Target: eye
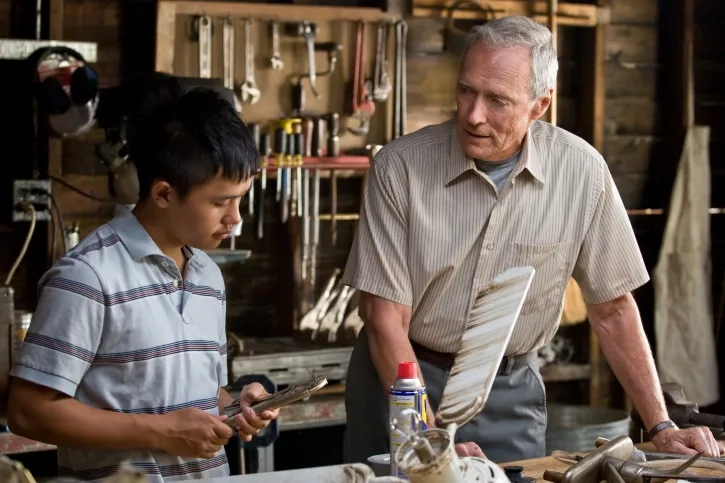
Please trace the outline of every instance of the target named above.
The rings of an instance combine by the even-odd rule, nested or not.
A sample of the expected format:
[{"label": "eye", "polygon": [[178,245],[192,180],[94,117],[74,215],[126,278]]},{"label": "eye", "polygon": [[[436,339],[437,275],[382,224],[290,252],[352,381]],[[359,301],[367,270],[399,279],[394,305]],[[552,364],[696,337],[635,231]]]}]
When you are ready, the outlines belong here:
[{"label": "eye", "polygon": [[228,198],[227,200],[217,201],[215,201],[214,200],[213,205],[221,208],[227,206],[229,202]]}]

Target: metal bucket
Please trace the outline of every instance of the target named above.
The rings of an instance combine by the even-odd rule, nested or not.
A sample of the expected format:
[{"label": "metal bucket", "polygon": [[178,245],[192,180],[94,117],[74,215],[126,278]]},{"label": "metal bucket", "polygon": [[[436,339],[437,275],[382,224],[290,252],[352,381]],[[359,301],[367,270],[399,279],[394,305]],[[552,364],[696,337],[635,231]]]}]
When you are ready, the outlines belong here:
[{"label": "metal bucket", "polygon": [[549,404],[548,409],[548,422],[546,436],[547,455],[551,455],[552,451],[559,450],[570,452],[577,452],[588,451],[595,448],[595,442],[598,437],[613,439],[618,436],[630,434],[630,426],[631,420],[627,411],[617,409],[582,406]]}]

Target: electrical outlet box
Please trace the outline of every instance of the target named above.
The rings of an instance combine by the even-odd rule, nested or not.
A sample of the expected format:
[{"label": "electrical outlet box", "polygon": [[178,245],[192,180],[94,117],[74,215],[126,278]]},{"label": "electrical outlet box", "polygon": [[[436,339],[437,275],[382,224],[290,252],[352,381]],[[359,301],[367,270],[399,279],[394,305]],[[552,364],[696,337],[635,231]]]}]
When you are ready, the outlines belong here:
[{"label": "electrical outlet box", "polygon": [[49,195],[51,191],[51,180],[14,180],[13,185],[13,221],[17,222],[22,221],[30,221],[31,215],[20,207],[21,203],[26,203],[31,205],[35,208],[37,221],[46,220],[51,220],[51,199]]}]

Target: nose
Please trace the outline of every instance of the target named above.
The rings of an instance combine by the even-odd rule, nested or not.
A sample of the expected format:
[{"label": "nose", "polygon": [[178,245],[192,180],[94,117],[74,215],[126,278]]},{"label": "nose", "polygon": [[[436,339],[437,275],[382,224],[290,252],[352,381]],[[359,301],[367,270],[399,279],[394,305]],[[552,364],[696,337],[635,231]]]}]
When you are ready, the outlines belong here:
[{"label": "nose", "polygon": [[240,207],[240,203],[230,203],[229,205],[230,207],[228,212],[226,213],[224,221],[225,224],[236,225],[240,223],[241,221]]},{"label": "nose", "polygon": [[487,117],[486,113],[485,104],[481,98],[478,95],[475,100],[470,104],[467,120],[470,126],[475,126],[487,123]]}]

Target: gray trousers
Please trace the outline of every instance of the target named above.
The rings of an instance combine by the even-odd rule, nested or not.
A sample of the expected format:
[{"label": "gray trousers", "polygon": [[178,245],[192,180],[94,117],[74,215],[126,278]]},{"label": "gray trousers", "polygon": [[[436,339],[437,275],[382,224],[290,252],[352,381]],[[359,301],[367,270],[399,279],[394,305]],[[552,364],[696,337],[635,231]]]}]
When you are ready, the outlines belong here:
[{"label": "gray trousers", "polygon": [[[545,389],[537,364],[533,363],[496,377],[484,410],[472,421],[457,430],[456,443],[471,442],[478,444],[488,459],[496,463],[501,463],[545,456],[546,450],[545,438],[547,419]],[[346,463],[365,462],[370,455],[389,453],[389,423],[387,394],[381,384],[370,356],[366,333],[364,327],[360,332],[354,348],[348,370],[345,398],[347,417],[344,446],[344,457]],[[419,360],[427,392],[433,411],[437,410],[448,375],[448,371]]]}]

